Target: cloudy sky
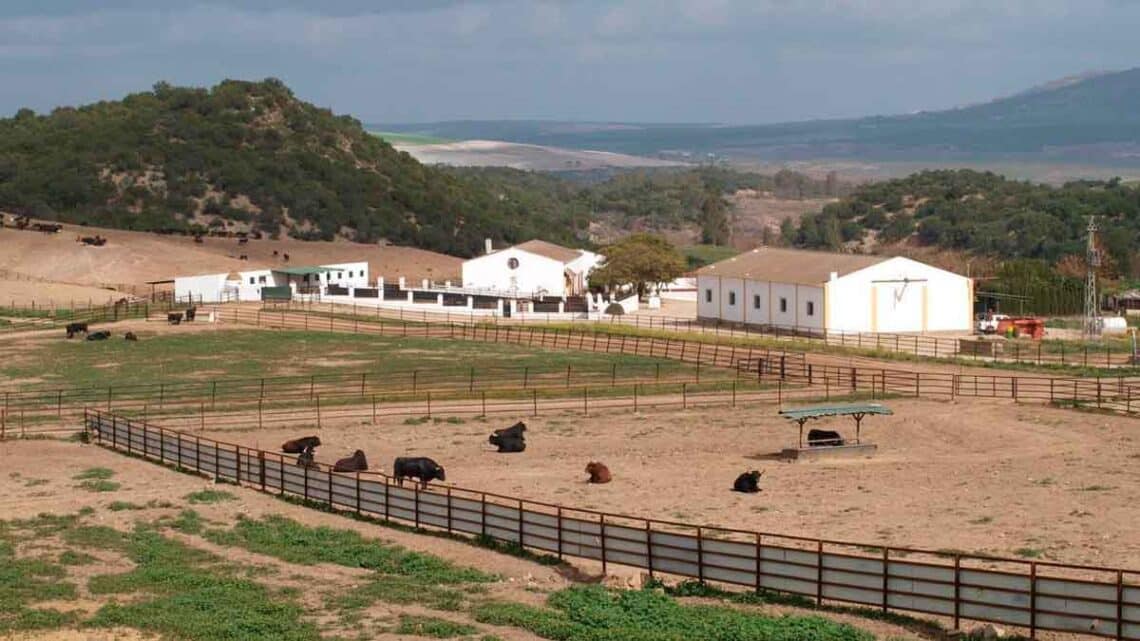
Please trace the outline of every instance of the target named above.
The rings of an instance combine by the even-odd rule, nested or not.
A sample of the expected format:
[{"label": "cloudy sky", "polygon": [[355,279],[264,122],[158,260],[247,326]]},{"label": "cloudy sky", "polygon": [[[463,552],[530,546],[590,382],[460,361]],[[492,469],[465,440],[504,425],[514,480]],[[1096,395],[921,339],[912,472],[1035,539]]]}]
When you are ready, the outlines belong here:
[{"label": "cloudy sky", "polygon": [[984,100],[1077,72],[1140,66],[1140,0],[635,0],[615,1],[431,0],[221,1],[196,4],[191,0],[3,0],[0,9],[0,114],[8,115],[25,106],[41,111],[60,105],[114,98],[164,80],[181,85],[211,85],[224,78],[258,79],[272,75],[285,81],[300,97],[369,122],[520,118],[670,122],[758,123],[936,109]]}]

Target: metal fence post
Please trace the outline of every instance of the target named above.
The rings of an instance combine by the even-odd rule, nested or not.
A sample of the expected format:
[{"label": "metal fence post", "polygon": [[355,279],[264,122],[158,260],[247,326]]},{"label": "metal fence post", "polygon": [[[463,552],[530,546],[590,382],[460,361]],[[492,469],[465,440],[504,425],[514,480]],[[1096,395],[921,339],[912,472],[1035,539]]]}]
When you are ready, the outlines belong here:
[{"label": "metal fence post", "polygon": [[601,552],[602,572],[604,576],[607,572],[607,556],[606,533],[606,528],[605,515],[604,513],[600,515],[599,526],[600,524],[600,538]]}]

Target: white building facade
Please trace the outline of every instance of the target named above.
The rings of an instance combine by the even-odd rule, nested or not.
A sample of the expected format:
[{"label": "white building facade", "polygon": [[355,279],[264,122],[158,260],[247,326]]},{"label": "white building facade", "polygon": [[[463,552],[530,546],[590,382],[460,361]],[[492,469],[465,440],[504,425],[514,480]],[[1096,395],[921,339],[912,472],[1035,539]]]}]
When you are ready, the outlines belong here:
[{"label": "white building facade", "polygon": [[972,328],[973,285],[969,278],[906,258],[817,252],[763,247],[703,268],[697,274],[697,318],[820,333],[840,332],[903,333],[946,331],[968,331]]},{"label": "white building facade", "polygon": [[330,285],[345,287],[366,287],[369,279],[367,262],[353,262],[307,267],[275,267],[173,278],[175,298],[207,303],[233,301],[261,301],[264,288],[289,287],[293,295],[324,290]]},{"label": "white building facade", "polygon": [[499,250],[491,250],[488,243],[488,253],[465,261],[462,266],[462,287],[469,290],[505,293],[511,293],[521,296],[537,296],[560,297],[580,295],[587,291],[589,273],[604,259],[600,255],[586,250],[572,249],[539,240],[533,240]]}]

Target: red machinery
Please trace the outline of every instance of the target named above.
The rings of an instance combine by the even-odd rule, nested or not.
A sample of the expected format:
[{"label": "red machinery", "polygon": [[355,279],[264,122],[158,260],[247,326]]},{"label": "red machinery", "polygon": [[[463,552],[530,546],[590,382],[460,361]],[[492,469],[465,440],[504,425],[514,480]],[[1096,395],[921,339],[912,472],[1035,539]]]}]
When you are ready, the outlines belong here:
[{"label": "red machinery", "polygon": [[1036,317],[1008,317],[1003,318],[998,321],[997,333],[1001,335],[1016,337],[1030,338],[1035,340],[1039,340],[1043,338],[1045,333],[1045,327],[1044,320]]}]

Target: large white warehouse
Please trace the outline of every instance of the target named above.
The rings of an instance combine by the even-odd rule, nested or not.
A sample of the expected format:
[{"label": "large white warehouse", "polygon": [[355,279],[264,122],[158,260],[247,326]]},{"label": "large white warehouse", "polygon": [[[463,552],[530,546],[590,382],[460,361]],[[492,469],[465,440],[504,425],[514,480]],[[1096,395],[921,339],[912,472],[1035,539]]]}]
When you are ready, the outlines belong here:
[{"label": "large white warehouse", "polygon": [[973,285],[969,278],[906,258],[833,253],[762,247],[700,269],[697,273],[698,318],[814,332],[899,332],[966,331],[972,329]]}]

